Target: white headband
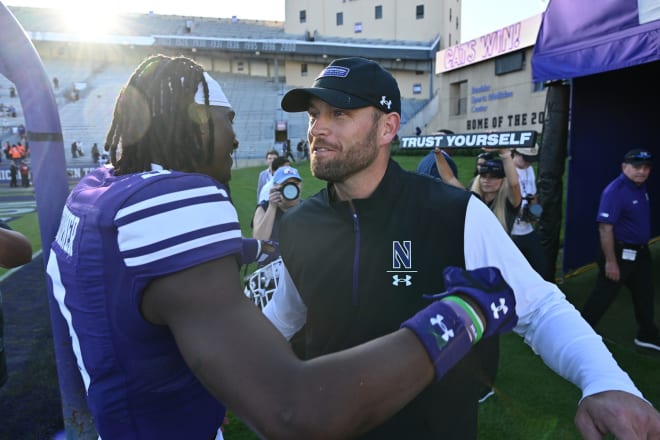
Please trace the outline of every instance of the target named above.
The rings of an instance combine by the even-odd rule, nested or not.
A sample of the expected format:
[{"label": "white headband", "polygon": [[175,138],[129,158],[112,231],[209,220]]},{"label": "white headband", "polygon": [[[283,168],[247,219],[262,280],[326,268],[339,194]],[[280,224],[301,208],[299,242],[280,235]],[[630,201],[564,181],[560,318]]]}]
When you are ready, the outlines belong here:
[{"label": "white headband", "polygon": [[[205,71],[203,74],[208,86],[209,98],[209,105],[213,106],[232,107],[218,82],[214,79]],[[195,103],[200,104],[205,104],[203,87],[202,83],[200,83],[194,98]]]}]

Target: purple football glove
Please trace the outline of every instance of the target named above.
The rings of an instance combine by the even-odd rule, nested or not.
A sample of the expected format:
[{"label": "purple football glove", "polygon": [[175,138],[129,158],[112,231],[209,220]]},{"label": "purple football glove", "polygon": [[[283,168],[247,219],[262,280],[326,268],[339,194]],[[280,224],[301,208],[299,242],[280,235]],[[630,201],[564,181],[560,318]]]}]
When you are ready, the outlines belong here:
[{"label": "purple football glove", "polygon": [[[517,324],[517,316],[515,310],[515,296],[497,268],[487,267],[469,271],[456,267],[447,267],[443,272],[446,292],[434,295],[423,295],[427,298],[437,300],[400,325],[413,331],[424,346],[434,365],[436,381],[441,378],[468,353],[472,346],[482,338],[507,332]],[[476,308],[482,311],[484,318],[478,316]]]},{"label": "purple football glove", "polygon": [[280,257],[279,246],[278,242],[267,240],[260,240],[249,238],[242,238],[242,248],[239,260],[240,265],[249,264],[255,262],[260,266],[263,266],[268,264]]},{"label": "purple football glove", "polygon": [[446,300],[435,301],[400,325],[414,332],[426,350],[433,364],[435,371],[435,379],[439,380],[467,354],[473,345],[474,331],[471,319],[467,311],[460,305],[452,301]]},{"label": "purple football glove", "polygon": [[451,266],[444,269],[443,274],[446,292],[440,294],[424,296],[430,299],[440,300],[449,296],[462,296],[468,298],[469,302],[479,307],[486,320],[485,325],[484,338],[497,334],[503,334],[513,329],[517,323],[518,318],[515,310],[516,302],[514,292],[504,279],[498,269],[494,267],[484,267],[468,271],[461,268]]}]

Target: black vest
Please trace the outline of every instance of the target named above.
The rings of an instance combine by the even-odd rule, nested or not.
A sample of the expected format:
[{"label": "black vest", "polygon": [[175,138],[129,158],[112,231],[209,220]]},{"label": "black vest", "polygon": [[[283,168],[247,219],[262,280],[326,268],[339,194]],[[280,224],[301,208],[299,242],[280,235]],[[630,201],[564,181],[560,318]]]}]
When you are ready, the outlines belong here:
[{"label": "black vest", "polygon": [[[396,330],[400,324],[430,303],[421,295],[443,292],[442,269],[450,265],[464,267],[464,224],[466,208],[470,193],[444,184],[430,177],[404,171],[391,160],[386,174],[375,192],[367,199],[338,202],[330,201],[327,188],[285,214],[280,224],[280,243],[283,259],[308,309],[307,323],[304,329],[305,357],[310,358],[348,348]],[[477,403],[481,376],[478,346],[438,383],[431,385],[396,415],[362,438],[461,439],[477,439]],[[405,360],[391,359],[397,363]]]}]

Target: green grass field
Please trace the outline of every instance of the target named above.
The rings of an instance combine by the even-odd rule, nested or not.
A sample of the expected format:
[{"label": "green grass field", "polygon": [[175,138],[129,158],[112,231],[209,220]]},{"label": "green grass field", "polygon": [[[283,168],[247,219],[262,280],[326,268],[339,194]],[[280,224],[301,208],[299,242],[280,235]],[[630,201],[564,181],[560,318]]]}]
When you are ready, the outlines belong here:
[{"label": "green grass field", "polygon": [[[483,440],[522,439],[546,439],[569,440],[580,438],[572,422],[580,396],[578,389],[549,370],[543,363],[517,335],[510,334],[502,337],[502,351],[500,368],[495,388],[496,395],[480,406],[479,438]],[[657,408],[660,404],[660,356],[655,352],[636,348],[632,343],[635,333],[635,323],[629,294],[623,289],[598,328],[617,361],[630,375],[645,395]],[[244,235],[251,236],[250,222],[256,203],[256,184],[258,172],[264,167],[235,169],[231,184],[232,197],[238,213]],[[593,287],[596,270],[592,267],[563,279],[560,287],[570,301],[579,309]],[[26,234],[32,240],[35,250],[40,246],[36,215],[30,214],[10,223],[13,228]],[[313,178],[310,174],[307,163],[296,165],[303,178],[303,198],[309,197],[323,187],[324,183]],[[226,437],[232,440],[257,438],[239,421],[234,418],[226,430]],[[474,157],[456,157],[460,177],[465,185],[471,177],[474,164]],[[399,155],[396,159],[405,169],[414,169],[421,157]],[[652,248],[656,264],[660,259],[660,247],[655,243]],[[660,286],[660,271],[655,270],[655,286]],[[660,316],[660,301],[656,301],[656,316]]]}]

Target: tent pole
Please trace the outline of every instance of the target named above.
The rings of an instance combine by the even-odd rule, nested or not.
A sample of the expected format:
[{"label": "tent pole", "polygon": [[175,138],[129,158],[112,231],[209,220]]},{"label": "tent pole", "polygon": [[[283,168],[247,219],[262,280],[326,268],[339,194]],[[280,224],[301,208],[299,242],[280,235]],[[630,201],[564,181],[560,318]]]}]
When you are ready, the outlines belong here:
[{"label": "tent pole", "polygon": [[545,253],[548,266],[546,273],[542,275],[544,279],[554,282],[560,245],[560,234],[562,221],[563,203],[563,178],[567,153],[569,110],[571,88],[567,81],[553,81],[548,84],[547,89],[542,139],[540,147],[538,171],[539,177],[537,188],[540,203],[543,209],[542,215],[538,224],[538,230]]}]

